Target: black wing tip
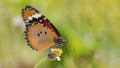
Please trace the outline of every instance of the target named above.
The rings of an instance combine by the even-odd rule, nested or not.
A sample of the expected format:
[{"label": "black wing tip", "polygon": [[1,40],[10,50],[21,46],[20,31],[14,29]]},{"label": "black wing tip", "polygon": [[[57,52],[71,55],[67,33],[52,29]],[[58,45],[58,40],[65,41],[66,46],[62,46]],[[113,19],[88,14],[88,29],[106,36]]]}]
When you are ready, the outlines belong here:
[{"label": "black wing tip", "polygon": [[27,5],[25,7],[24,6],[22,10],[24,10],[29,9],[34,7],[31,7],[33,6]]},{"label": "black wing tip", "polygon": [[29,5],[27,5],[22,8],[22,13],[24,13],[24,10],[28,10],[26,9],[31,10],[35,10],[38,14],[39,12],[39,11],[33,7]]}]

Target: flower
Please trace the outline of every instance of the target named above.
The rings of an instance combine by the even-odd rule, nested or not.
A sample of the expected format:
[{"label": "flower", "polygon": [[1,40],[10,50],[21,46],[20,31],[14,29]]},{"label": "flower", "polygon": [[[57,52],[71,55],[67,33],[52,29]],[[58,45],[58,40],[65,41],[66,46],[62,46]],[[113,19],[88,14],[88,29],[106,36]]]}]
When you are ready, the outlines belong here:
[{"label": "flower", "polygon": [[35,65],[34,68],[40,68],[40,64],[49,60],[53,60],[57,59],[58,61],[62,60],[60,58],[61,54],[62,56],[63,50],[59,48],[53,48],[55,49],[51,48],[47,56],[38,61]]},{"label": "flower", "polygon": [[63,50],[59,48],[54,48],[56,49],[51,48],[48,54],[48,56],[49,58],[55,60],[56,58],[59,62],[61,60],[60,57],[63,52]]}]

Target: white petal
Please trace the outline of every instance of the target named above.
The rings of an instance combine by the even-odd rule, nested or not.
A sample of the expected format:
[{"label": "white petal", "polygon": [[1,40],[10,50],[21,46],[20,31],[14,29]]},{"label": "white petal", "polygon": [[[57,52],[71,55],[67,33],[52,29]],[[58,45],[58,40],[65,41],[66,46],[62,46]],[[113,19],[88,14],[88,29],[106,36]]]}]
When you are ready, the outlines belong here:
[{"label": "white petal", "polygon": [[59,62],[61,60],[60,57],[56,57],[56,58]]},{"label": "white petal", "polygon": [[56,50],[51,48],[52,53],[54,50]]}]

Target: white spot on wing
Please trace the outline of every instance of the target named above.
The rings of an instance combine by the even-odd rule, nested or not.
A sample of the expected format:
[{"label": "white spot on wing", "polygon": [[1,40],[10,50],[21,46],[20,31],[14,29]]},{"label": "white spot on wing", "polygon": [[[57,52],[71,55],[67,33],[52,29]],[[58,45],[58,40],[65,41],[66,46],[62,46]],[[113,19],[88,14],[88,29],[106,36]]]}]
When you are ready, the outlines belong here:
[{"label": "white spot on wing", "polygon": [[43,18],[45,20],[48,18]]},{"label": "white spot on wing", "polygon": [[28,20],[25,21],[28,22]]},{"label": "white spot on wing", "polygon": [[37,13],[35,14],[37,17],[41,17],[43,15],[41,13]]},{"label": "white spot on wing", "polygon": [[31,7],[28,9],[33,9]]},{"label": "white spot on wing", "polygon": [[30,16],[29,15],[28,20],[32,20],[32,17]]},{"label": "white spot on wing", "polygon": [[42,22],[44,20],[39,20],[39,22]]},{"label": "white spot on wing", "polygon": [[38,18],[42,16],[42,14],[38,13],[35,14],[31,16],[34,18]]},{"label": "white spot on wing", "polygon": [[25,9],[28,10],[29,10],[29,8]]}]

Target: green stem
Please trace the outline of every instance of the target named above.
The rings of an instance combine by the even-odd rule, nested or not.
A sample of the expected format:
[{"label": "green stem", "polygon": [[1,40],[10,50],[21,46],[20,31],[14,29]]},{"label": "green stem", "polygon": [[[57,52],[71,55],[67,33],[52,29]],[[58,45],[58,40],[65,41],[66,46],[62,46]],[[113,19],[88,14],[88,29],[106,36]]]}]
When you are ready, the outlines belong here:
[{"label": "green stem", "polygon": [[43,58],[35,64],[34,68],[40,68],[40,65],[44,62],[50,59],[46,56],[46,57]]}]

